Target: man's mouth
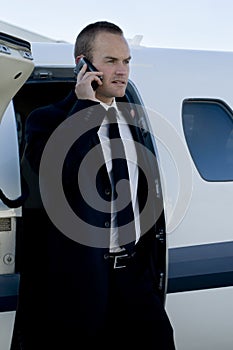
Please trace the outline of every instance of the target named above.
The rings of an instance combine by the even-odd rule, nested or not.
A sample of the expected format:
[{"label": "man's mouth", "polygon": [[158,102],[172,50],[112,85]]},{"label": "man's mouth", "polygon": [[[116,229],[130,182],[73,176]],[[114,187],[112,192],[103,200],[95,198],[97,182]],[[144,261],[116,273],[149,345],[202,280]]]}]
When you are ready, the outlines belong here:
[{"label": "man's mouth", "polygon": [[112,83],[116,85],[121,85],[125,86],[126,84],[125,80],[115,79],[117,80],[113,80]]}]

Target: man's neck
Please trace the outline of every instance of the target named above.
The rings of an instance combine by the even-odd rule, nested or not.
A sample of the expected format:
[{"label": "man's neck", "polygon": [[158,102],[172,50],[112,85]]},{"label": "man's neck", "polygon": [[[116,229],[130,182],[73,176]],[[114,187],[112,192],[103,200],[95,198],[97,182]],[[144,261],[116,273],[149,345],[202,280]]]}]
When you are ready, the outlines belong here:
[{"label": "man's neck", "polygon": [[115,107],[117,110],[117,107],[115,99],[113,99],[111,104],[108,104],[101,101],[99,101],[102,106],[103,106],[107,111],[110,106],[112,107]]}]

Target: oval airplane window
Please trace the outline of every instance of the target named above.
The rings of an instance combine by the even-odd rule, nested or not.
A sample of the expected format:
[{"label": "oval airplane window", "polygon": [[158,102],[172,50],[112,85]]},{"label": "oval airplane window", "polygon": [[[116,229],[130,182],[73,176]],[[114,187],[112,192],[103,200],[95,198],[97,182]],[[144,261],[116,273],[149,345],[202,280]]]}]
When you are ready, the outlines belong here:
[{"label": "oval airplane window", "polygon": [[202,178],[208,181],[233,181],[233,114],[230,108],[224,103],[218,100],[190,100],[192,99],[184,101],[182,113],[184,132],[187,143],[193,160]]}]

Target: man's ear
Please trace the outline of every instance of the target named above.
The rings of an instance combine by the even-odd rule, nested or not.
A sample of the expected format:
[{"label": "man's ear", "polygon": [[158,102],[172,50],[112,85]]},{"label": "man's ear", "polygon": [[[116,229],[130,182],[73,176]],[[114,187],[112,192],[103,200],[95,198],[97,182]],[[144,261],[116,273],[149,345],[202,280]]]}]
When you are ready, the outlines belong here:
[{"label": "man's ear", "polygon": [[84,55],[82,53],[81,55],[77,56],[75,60],[76,64],[77,64],[82,57],[84,57]]}]

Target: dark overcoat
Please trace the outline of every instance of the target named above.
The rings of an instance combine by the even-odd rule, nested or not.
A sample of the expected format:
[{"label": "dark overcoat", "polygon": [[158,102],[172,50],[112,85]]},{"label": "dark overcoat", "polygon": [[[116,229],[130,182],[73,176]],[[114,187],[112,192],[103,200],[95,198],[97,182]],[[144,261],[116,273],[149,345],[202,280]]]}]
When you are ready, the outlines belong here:
[{"label": "dark overcoat", "polygon": [[[30,327],[33,335],[39,331],[35,321],[40,314],[44,320],[40,327],[48,329],[48,325],[56,329],[77,329],[82,334],[87,328],[90,333],[97,332],[104,324],[108,299],[109,283],[109,264],[105,256],[108,251],[107,245],[110,231],[110,206],[111,188],[101,149],[98,148],[99,140],[97,133],[106,111],[98,102],[77,99],[72,91],[63,101],[37,109],[28,117],[26,125],[26,145],[22,165],[24,175],[30,185],[30,178],[38,179],[31,185],[31,194],[35,193],[39,182],[43,192],[40,199],[35,201],[35,206],[30,195],[24,207],[24,232],[21,242],[22,252],[20,261],[21,279],[19,305],[19,315],[25,328]],[[151,137],[138,126],[137,116],[132,118],[129,105],[119,105],[125,117],[129,121],[134,140],[140,144],[137,155],[140,166],[139,175],[138,193],[142,230],[147,231],[141,237],[135,248],[136,252],[135,257],[140,270],[148,270],[153,276],[155,289],[163,302],[165,286],[166,266],[166,242],[162,192],[156,156],[151,148]],[[65,157],[61,171],[61,180],[65,198],[71,211],[65,216],[60,211],[60,196],[50,189],[51,181],[57,182],[57,159],[64,150]],[[79,186],[78,175],[81,165],[83,166],[81,182],[88,199],[94,194],[101,199],[101,210],[93,203],[87,203]],[[68,144],[69,137],[77,126],[77,140],[71,141],[68,151],[60,146]],[[46,146],[48,151],[52,151],[46,159],[44,151]],[[74,216],[78,216],[80,225],[72,221]],[[56,137],[53,141],[50,136],[56,131]],[[50,177],[44,176],[47,166]],[[90,153],[89,162],[83,162]],[[96,171],[96,182],[93,182],[93,175]],[[92,147],[97,147],[96,151],[91,154]],[[148,219],[152,224],[147,227]],[[54,159],[54,167],[50,162]],[[44,167],[40,167],[42,159]],[[142,213],[146,205],[146,213]],[[152,150],[153,157],[150,156]]]}]

